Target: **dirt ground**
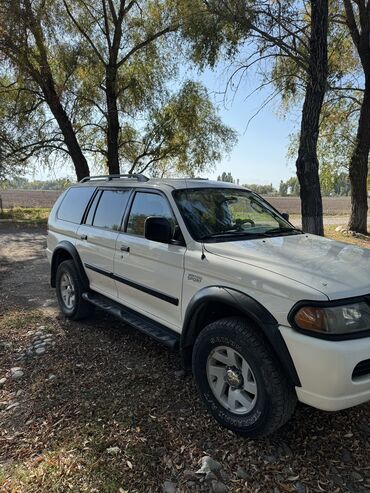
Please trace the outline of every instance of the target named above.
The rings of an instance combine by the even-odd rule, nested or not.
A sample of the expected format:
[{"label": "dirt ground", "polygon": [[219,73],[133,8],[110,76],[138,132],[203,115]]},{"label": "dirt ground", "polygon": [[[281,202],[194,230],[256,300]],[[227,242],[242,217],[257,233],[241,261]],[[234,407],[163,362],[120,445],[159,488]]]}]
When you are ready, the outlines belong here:
[{"label": "dirt ground", "polygon": [[[0,225],[0,354],[0,379],[7,378],[0,386],[0,493],[101,493],[140,493],[170,491],[185,492],[300,492],[370,492],[370,404],[337,413],[326,413],[299,405],[292,420],[281,430],[267,439],[252,441],[235,436],[219,426],[206,412],[198,399],[192,379],[181,375],[178,355],[159,345],[140,333],[101,312],[85,322],[69,322],[60,315],[55,302],[55,293],[49,286],[49,271],[44,252],[46,233],[39,229]],[[203,481],[195,473],[202,458],[207,455],[220,462],[222,468],[213,482]],[[28,356],[27,352],[39,334],[45,332],[52,342],[42,356]],[[19,379],[10,378],[12,367],[20,367],[23,374]]]}]

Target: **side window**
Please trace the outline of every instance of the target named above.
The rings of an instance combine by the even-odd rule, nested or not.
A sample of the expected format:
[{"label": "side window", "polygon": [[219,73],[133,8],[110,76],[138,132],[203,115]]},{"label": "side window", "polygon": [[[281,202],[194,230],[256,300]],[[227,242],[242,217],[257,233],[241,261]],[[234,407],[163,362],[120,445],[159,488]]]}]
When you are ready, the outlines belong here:
[{"label": "side window", "polygon": [[89,201],[92,195],[96,188],[90,187],[73,187],[68,190],[58,210],[57,215],[58,219],[68,221],[73,223],[80,224],[81,220],[86,208]]},{"label": "side window", "polygon": [[93,221],[93,225],[99,227],[112,230],[120,230],[121,221],[128,201],[130,190],[104,190],[101,195],[95,214]]},{"label": "side window", "polygon": [[127,233],[144,236],[144,224],[147,217],[152,216],[159,216],[167,218],[170,222],[172,226],[172,231],[174,232],[176,222],[171,209],[166,199],[162,195],[144,192],[136,192],[131,209],[127,227]]},{"label": "side window", "polygon": [[99,201],[101,193],[101,191],[98,191],[95,196],[90,206],[85,222],[85,224],[90,225],[92,225],[93,220],[97,204]]}]

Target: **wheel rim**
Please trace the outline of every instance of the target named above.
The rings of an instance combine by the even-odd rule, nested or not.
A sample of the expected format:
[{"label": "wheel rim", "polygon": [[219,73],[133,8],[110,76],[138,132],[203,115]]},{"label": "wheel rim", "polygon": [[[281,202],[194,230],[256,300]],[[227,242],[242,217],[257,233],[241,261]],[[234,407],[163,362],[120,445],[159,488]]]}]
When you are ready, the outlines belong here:
[{"label": "wheel rim", "polygon": [[70,275],[66,272],[64,272],[61,277],[60,284],[60,290],[62,299],[64,304],[67,309],[71,309],[74,307],[75,303],[75,289],[73,281]]},{"label": "wheel rim", "polygon": [[207,377],[209,385],[217,401],[226,409],[232,413],[240,415],[249,413],[254,408],[257,398],[257,385],[255,377],[249,365],[243,356],[232,348],[225,346],[218,346],[212,350],[207,361]]}]

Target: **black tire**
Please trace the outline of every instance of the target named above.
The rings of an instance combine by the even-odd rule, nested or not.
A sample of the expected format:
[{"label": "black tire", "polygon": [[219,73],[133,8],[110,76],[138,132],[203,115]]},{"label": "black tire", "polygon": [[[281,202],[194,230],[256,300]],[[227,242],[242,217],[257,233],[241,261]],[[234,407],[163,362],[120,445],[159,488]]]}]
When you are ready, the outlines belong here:
[{"label": "black tire", "polygon": [[[56,275],[56,290],[58,302],[61,310],[66,317],[76,321],[87,317],[92,314],[94,310],[94,306],[82,298],[82,294],[84,291],[83,286],[73,260],[65,260],[59,264]],[[74,292],[74,301],[71,307],[67,306],[62,296],[62,289],[61,284],[64,275],[68,276],[72,283]]]},{"label": "black tire", "polygon": [[[236,316],[219,320],[210,324],[201,332],[196,341],[193,350],[192,368],[197,387],[202,398],[210,413],[220,424],[238,434],[246,437],[255,438],[266,436],[274,432],[289,420],[294,411],[297,399],[294,387],[289,381],[272,350],[256,328],[245,320]],[[254,406],[250,411],[243,414],[235,414],[224,407],[215,396],[207,377],[207,364],[208,360],[218,347],[228,347],[240,354],[249,366],[253,373],[253,381],[257,389],[256,394],[253,398]],[[232,388],[227,383],[225,394],[227,399],[227,394]]]}]

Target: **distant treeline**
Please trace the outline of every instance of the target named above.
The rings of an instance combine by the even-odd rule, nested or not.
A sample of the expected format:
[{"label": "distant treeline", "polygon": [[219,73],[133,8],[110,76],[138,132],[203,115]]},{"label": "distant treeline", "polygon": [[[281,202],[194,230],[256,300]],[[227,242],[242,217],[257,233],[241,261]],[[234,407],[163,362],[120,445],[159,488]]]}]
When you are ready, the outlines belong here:
[{"label": "distant treeline", "polygon": [[67,178],[63,178],[52,180],[33,180],[31,181],[23,177],[15,177],[8,180],[0,181],[0,189],[15,189],[38,190],[50,190],[61,191],[65,189],[72,184],[71,180]]},{"label": "distant treeline", "polygon": [[[52,180],[29,180],[23,177],[15,177],[8,180],[0,181],[0,189],[15,189],[38,190],[51,190],[62,191],[73,183],[69,178],[63,178]],[[261,195],[272,196],[299,196],[300,189],[297,177],[294,176],[285,181],[280,180],[279,188],[275,188],[272,184],[263,185],[255,184],[242,184],[247,188]],[[323,196],[348,196],[350,193],[350,185],[347,173],[338,173],[329,177],[321,175],[321,188]],[[216,179],[220,181],[235,183],[239,182],[229,173],[224,172]]]},{"label": "distant treeline", "polygon": [[[346,196],[350,195],[350,181],[347,173],[343,172],[332,173],[320,172],[321,192],[323,196]],[[242,184],[247,188],[261,195],[272,196],[300,196],[300,188],[298,178],[294,176],[285,181],[281,180],[278,188],[276,188],[271,184],[263,185],[253,184]],[[218,176],[217,180],[232,183],[239,183],[239,180],[234,179],[230,172],[224,172]]]}]

